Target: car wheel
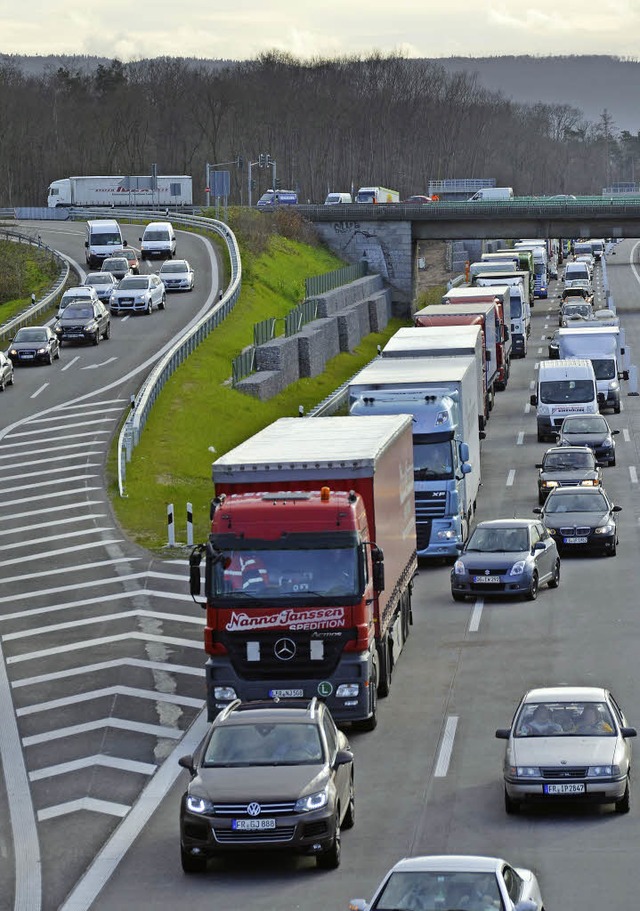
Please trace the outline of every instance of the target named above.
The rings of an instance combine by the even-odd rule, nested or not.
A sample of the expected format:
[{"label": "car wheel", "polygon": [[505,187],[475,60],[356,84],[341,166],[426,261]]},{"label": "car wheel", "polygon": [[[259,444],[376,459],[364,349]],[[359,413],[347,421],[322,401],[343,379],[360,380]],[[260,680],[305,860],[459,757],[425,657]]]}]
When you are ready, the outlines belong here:
[{"label": "car wheel", "polygon": [[359,722],[354,722],[354,727],[358,730],[365,732],[372,732],[377,726],[378,677],[377,659],[374,658],[371,677],[369,683],[370,705],[371,714],[369,718]]},{"label": "car wheel", "polygon": [[106,328],[104,332],[103,337],[105,340],[110,340],[111,324],[108,320]]},{"label": "car wheel", "polygon": [[152,311],[152,303],[153,302],[149,301],[145,310],[145,315],[151,315]]},{"label": "car wheel", "polygon": [[615,407],[614,405],[613,412],[615,414],[620,414],[621,412],[621,407],[619,402]]},{"label": "car wheel", "polygon": [[164,294],[159,305],[159,310],[164,310],[166,305],[166,297]]},{"label": "car wheel", "polygon": [[463,602],[466,600],[466,596],[464,594],[457,592],[452,591],[452,597],[455,602]]},{"label": "car wheel", "polygon": [[606,551],[605,552],[607,556],[611,557],[615,557],[617,554],[617,540],[614,540],[613,544],[612,544],[611,548]]},{"label": "car wheel", "polygon": [[52,365],[53,361],[53,355],[51,351],[49,351],[48,354],[46,362],[48,365]]},{"label": "car wheel", "polygon": [[355,792],[354,777],[352,772],[350,780],[349,797],[348,806],[343,821],[342,826],[345,830],[353,827],[355,823]]},{"label": "car wheel", "polygon": [[525,596],[527,600],[533,601],[537,599],[538,591],[538,573],[534,570],[531,581],[529,589]]},{"label": "car wheel", "polygon": [[14,372],[12,371],[11,375],[8,381],[7,380],[7,385],[9,385],[13,386],[14,384]]},{"label": "car wheel", "polygon": [[520,809],[520,802],[513,800],[508,794],[505,787],[504,794],[504,798],[505,812],[509,815],[515,815],[519,813]]},{"label": "car wheel", "polygon": [[550,588],[558,588],[560,581],[560,560],[558,559],[555,564],[553,578],[549,581],[548,586]]},{"label": "car wheel", "polygon": [[616,465],[616,458],[614,454],[614,458],[610,459],[608,463],[610,467],[612,467]]},{"label": "car wheel", "polygon": [[331,846],[326,850],[316,856],[316,863],[319,868],[324,869],[336,869],[340,866],[341,852],[341,836],[339,819],[336,816],[335,825],[335,834]]},{"label": "car wheel", "polygon": [[58,360],[60,356],[60,352],[61,342],[59,342],[58,346],[56,349],[55,356],[54,354],[54,359]]},{"label": "car wheel", "polygon": [[99,329],[97,329],[93,339],[93,344],[94,346],[98,346],[100,342],[100,333]]},{"label": "car wheel", "polygon": [[544,442],[545,438],[544,434],[539,430],[538,429],[537,436],[537,440],[539,443]]},{"label": "car wheel", "polygon": [[0,378],[0,392],[4,392],[6,383],[4,376]]},{"label": "car wheel", "polygon": [[628,813],[630,809],[630,794],[629,781],[627,777],[627,781],[625,791],[622,798],[615,802],[615,810],[617,813],[624,814]]},{"label": "car wheel", "polygon": [[191,874],[194,873],[201,873],[205,872],[207,864],[206,856],[198,855],[192,855],[181,848],[181,861],[183,872]]}]

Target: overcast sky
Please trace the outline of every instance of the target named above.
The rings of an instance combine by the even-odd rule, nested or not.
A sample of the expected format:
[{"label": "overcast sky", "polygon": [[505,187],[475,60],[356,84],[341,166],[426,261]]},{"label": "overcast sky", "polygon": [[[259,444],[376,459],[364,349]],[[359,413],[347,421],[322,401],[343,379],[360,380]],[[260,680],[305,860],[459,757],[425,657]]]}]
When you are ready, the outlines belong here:
[{"label": "overcast sky", "polygon": [[410,57],[585,54],[608,54],[639,59],[640,0],[475,0],[306,0],[125,0],[91,3],[86,0],[26,0],[0,0],[0,54],[83,54],[119,58],[125,61],[154,56],[190,56],[214,59],[252,59],[265,50],[279,49],[302,59],[396,51]]}]

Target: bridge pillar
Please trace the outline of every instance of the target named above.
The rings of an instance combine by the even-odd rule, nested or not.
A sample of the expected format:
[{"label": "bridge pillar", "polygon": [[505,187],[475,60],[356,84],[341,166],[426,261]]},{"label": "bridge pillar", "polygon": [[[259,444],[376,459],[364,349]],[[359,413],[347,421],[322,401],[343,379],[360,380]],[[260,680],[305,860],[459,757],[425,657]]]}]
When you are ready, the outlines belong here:
[{"label": "bridge pillar", "polygon": [[337,220],[333,222],[316,222],[315,226],[322,241],[335,253],[351,263],[366,261],[370,272],[380,274],[391,289],[392,304],[394,315],[409,315],[414,294],[414,266],[415,244],[412,238],[411,221],[391,221]]}]

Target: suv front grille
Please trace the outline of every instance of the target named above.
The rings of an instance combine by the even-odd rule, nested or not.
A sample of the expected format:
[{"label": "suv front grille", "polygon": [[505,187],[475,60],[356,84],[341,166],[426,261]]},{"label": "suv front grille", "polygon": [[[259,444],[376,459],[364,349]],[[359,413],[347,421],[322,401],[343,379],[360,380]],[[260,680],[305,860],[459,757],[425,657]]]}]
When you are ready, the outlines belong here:
[{"label": "suv front grille", "polygon": [[295,832],[295,826],[289,826],[280,828],[262,831],[254,831],[248,832],[229,829],[219,829],[214,827],[213,832],[214,837],[218,843],[225,844],[247,844],[284,843],[292,840]]},{"label": "suv front grille", "polygon": [[[224,817],[226,816],[235,818],[242,817],[250,818],[247,811],[248,803],[226,803],[214,804],[214,812],[216,816]],[[289,815],[294,813],[295,801],[289,802],[265,803],[260,802],[261,812],[260,816],[268,816]]]}]

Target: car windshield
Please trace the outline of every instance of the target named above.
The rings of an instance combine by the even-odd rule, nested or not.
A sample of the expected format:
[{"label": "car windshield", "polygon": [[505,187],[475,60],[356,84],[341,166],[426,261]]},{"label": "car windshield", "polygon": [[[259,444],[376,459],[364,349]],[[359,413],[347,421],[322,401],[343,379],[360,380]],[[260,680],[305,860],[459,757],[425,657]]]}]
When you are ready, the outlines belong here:
[{"label": "car windshield", "polygon": [[24,328],[19,330],[14,339],[14,342],[22,342],[45,341],[47,338],[47,333],[45,328]]},{"label": "car windshield", "polygon": [[392,872],[372,907],[378,911],[438,911],[438,909],[460,909],[464,908],[493,909],[500,909],[504,908],[495,874],[483,872],[431,871],[401,871]]},{"label": "car windshield", "polygon": [[603,702],[548,702],[528,703],[523,706],[514,725],[514,736],[518,738],[522,737],[559,736],[615,736],[616,730],[615,723],[608,705]]},{"label": "car windshield", "polygon": [[474,531],[465,550],[480,552],[521,552],[529,549],[529,533],[527,527],[517,527],[507,528],[478,526]]},{"label": "car windshield", "polygon": [[223,557],[214,566],[212,577],[213,595],[244,602],[243,606],[255,599],[262,603],[270,600],[298,602],[302,599],[334,597],[357,597],[361,589],[359,566],[359,551],[353,547],[331,548],[321,549],[310,547],[293,551],[284,549],[262,550],[225,550]]},{"label": "car windshield", "polygon": [[96,231],[91,231],[91,243],[93,246],[97,246],[122,245],[122,238],[118,232],[104,232],[100,233]]},{"label": "car windshield", "polygon": [[112,277],[110,273],[106,272],[104,273],[97,273],[88,275],[85,280],[85,284],[90,285],[95,285],[108,284],[112,282]]},{"label": "car windshield", "polygon": [[582,380],[568,380],[544,381],[540,383],[540,401],[545,404],[583,403],[593,400],[595,396],[594,383],[589,379]]},{"label": "car windshield", "polygon": [[70,305],[69,307],[65,308],[64,319],[91,319],[94,315],[93,309],[90,307],[79,307]]},{"label": "car windshield", "polygon": [[556,489],[549,495],[545,508],[545,514],[556,514],[574,512],[608,512],[608,505],[606,499],[599,490],[592,493],[586,492],[565,493]]},{"label": "car windshield", "polygon": [[562,435],[571,434],[598,433],[607,433],[609,430],[608,424],[604,418],[597,416],[567,420],[564,422],[561,429]]},{"label": "car windshield", "polygon": [[66,308],[74,302],[78,301],[82,302],[86,301],[89,296],[89,293],[84,294],[80,293],[73,293],[68,295],[64,294],[62,298],[59,306]]},{"label": "car windshield", "polygon": [[595,464],[594,456],[589,452],[568,452],[564,453],[560,452],[555,452],[546,456],[543,461],[543,471],[548,471],[580,469],[595,469]]},{"label": "car windshield", "polygon": [[121,258],[109,258],[104,260],[102,268],[105,270],[109,268],[124,269],[128,269],[128,260],[125,258],[119,257]]},{"label": "car windshield", "polygon": [[234,766],[244,767],[282,765],[316,764],[324,761],[322,742],[316,725],[305,723],[269,722],[233,724],[218,727],[213,731],[203,757],[202,765],[207,767]]},{"label": "car windshield", "polygon": [[141,290],[139,289],[146,290],[149,286],[149,280],[145,277],[124,277],[118,286],[120,290],[136,289]]},{"label": "car windshield", "polygon": [[188,267],[186,263],[178,261],[174,261],[172,262],[168,262],[163,264],[160,270],[160,274],[167,273],[182,273],[188,271]]},{"label": "car windshield", "polygon": [[580,315],[586,318],[593,312],[589,304],[571,303],[563,306],[562,311],[563,315],[566,316]]}]

